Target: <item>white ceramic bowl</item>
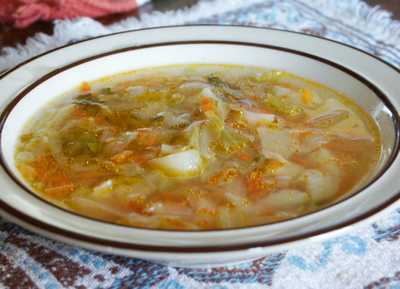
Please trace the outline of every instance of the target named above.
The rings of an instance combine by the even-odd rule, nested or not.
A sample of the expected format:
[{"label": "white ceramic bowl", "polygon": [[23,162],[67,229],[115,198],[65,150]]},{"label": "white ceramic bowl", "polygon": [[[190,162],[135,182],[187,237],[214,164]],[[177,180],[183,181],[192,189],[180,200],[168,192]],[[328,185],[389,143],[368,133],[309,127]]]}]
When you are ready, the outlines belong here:
[{"label": "white ceramic bowl", "polygon": [[[261,257],[271,252],[329,237],[350,228],[357,222],[364,221],[383,209],[393,205],[399,197],[400,184],[399,133],[400,87],[400,74],[395,68],[374,57],[356,49],[331,41],[311,36],[283,31],[244,27],[222,26],[188,26],[148,29],[114,34],[85,41],[57,49],[30,60],[6,73],[0,80],[1,137],[0,196],[0,215],[28,229],[52,238],[87,248],[181,266],[187,266],[233,262]],[[54,206],[32,193],[15,168],[14,157],[15,144],[22,127],[31,116],[50,100],[78,85],[83,81],[95,80],[104,76],[134,69],[171,64],[184,64],[188,63],[242,64],[284,70],[327,85],[348,95],[372,115],[380,128],[383,138],[383,151],[380,163],[373,178],[352,196],[322,210],[297,218],[273,224],[237,229],[194,232],[186,232],[140,229],[111,224],[83,217]]]}]

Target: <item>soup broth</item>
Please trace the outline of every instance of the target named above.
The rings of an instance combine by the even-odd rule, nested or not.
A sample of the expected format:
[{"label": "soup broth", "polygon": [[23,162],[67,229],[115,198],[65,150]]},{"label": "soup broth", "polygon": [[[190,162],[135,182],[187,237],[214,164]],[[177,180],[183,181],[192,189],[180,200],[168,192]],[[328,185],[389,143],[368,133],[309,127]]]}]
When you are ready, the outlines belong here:
[{"label": "soup broth", "polygon": [[350,99],[327,87],[282,71],[270,71],[253,67],[218,65],[179,65],[139,70],[105,78],[91,83],[83,82],[81,86],[46,106],[26,126],[20,137],[15,156],[18,170],[34,192],[50,202],[79,214],[110,222],[138,227],[161,229],[192,230],[233,228],[270,223],[295,217],[320,209],[350,194],[363,184],[375,169],[380,156],[381,146],[379,131],[371,117]]}]

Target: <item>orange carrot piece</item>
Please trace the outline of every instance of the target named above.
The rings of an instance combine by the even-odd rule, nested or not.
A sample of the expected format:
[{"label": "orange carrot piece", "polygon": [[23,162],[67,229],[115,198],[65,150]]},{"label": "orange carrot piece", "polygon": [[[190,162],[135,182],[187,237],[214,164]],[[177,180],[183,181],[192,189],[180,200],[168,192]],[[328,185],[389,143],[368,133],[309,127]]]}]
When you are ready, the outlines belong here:
[{"label": "orange carrot piece", "polygon": [[46,154],[39,157],[32,165],[34,169],[36,174],[35,174],[39,181],[42,182],[45,187],[44,192],[50,196],[56,198],[61,198],[65,197],[69,194],[75,190],[75,186],[70,179],[63,169],[57,162],[51,154]]},{"label": "orange carrot piece", "polygon": [[100,115],[96,115],[95,118],[95,123],[101,125],[101,124],[105,124],[106,122],[106,120],[104,116]]},{"label": "orange carrot piece", "polygon": [[87,115],[86,111],[81,108],[82,107],[76,106],[73,110],[71,114],[73,117],[78,118],[86,117]]},{"label": "orange carrot piece", "polygon": [[262,181],[263,175],[262,171],[258,169],[256,169],[252,171],[247,178],[247,184],[248,188],[252,191],[262,189],[264,188],[264,185]]},{"label": "orange carrot piece", "polygon": [[270,192],[273,187],[271,184],[265,182],[264,179],[264,173],[262,169],[254,169],[245,179],[245,183],[247,188],[248,194],[249,197],[253,199],[258,199],[264,196]]},{"label": "orange carrot piece", "polygon": [[72,183],[68,183],[70,184],[66,184],[58,186],[47,188],[45,188],[45,193],[50,196],[54,198],[64,198],[66,197],[75,190],[75,185]]},{"label": "orange carrot piece", "polygon": [[137,164],[142,165],[149,161],[149,159],[146,155],[142,154],[136,154],[138,155],[134,155],[132,159],[137,163]]},{"label": "orange carrot piece", "polygon": [[172,228],[170,227],[177,229],[185,229],[187,228],[187,224],[184,221],[177,219],[170,218],[166,217],[167,218],[162,218],[160,222],[160,227],[163,228],[167,229],[168,228]]},{"label": "orange carrot piece", "polygon": [[284,164],[281,162],[280,161],[271,159],[272,160],[269,160],[267,164],[264,169],[264,170],[273,171],[274,171],[282,167]]},{"label": "orange carrot piece", "polygon": [[146,212],[147,204],[147,203],[144,197],[139,197],[132,199],[128,200],[127,207],[128,205],[128,210],[131,210],[137,213],[144,215],[150,215],[150,213]]},{"label": "orange carrot piece", "polygon": [[155,145],[157,142],[157,135],[152,132],[146,131],[142,131],[144,132],[140,132],[138,136],[138,141],[140,145],[148,147],[149,146]]},{"label": "orange carrot piece", "polygon": [[150,134],[147,139],[147,143],[146,144],[147,146],[151,146],[155,144],[157,140],[157,138],[155,134]]},{"label": "orange carrot piece", "polygon": [[204,113],[205,112],[209,111],[214,110],[214,103],[208,98],[206,97],[202,99],[201,104],[201,109]]},{"label": "orange carrot piece", "polygon": [[238,171],[236,169],[232,168],[228,168],[228,169],[223,170],[210,178],[209,180],[209,184],[216,184],[222,182],[220,181],[227,182],[228,182],[232,180],[232,178],[236,177],[238,175]]},{"label": "orange carrot piece", "polygon": [[81,92],[89,92],[91,91],[91,87],[89,83],[87,82],[83,82],[80,87]]},{"label": "orange carrot piece", "polygon": [[118,133],[119,129],[117,127],[113,126],[110,128],[110,129],[113,134],[114,134]]},{"label": "orange carrot piece", "polygon": [[302,96],[302,100],[304,104],[309,105],[312,103],[313,98],[312,94],[309,90],[305,89],[304,88]]},{"label": "orange carrot piece", "polygon": [[250,161],[252,159],[251,155],[245,152],[241,153],[238,155],[238,157],[239,159],[243,161]]},{"label": "orange carrot piece", "polygon": [[296,153],[291,157],[291,161],[304,167],[308,169],[318,168],[318,163],[310,159],[306,156]]},{"label": "orange carrot piece", "polygon": [[206,208],[202,207],[204,208],[200,208],[196,210],[196,214],[200,216],[204,216],[209,217],[207,216],[212,216],[212,217],[217,215],[217,213],[216,209],[212,208]]}]

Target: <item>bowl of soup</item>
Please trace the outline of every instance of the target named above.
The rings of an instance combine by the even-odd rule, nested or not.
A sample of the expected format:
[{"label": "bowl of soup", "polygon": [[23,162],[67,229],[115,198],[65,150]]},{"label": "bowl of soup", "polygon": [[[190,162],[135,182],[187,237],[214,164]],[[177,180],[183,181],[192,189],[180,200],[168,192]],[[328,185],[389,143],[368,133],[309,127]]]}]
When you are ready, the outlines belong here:
[{"label": "bowl of soup", "polygon": [[184,26],[130,31],[88,40],[51,51],[28,61],[7,72],[0,80],[2,94],[0,144],[1,174],[0,213],[6,218],[28,229],[55,239],[87,248],[180,266],[213,265],[259,258],[271,252],[323,239],[350,229],[357,223],[370,222],[380,211],[394,205],[399,196],[398,123],[400,74],[394,67],[357,49],[324,39],[291,32],[245,27],[221,26]]}]

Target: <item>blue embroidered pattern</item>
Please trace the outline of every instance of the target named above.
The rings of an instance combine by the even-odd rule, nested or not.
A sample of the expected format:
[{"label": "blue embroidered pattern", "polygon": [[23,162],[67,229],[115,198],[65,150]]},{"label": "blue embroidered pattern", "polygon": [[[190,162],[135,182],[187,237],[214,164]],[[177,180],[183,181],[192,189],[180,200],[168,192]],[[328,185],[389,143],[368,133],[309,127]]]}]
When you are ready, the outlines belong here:
[{"label": "blue embroidered pattern", "polygon": [[279,266],[285,254],[281,253],[279,254],[274,254],[258,260],[230,267],[223,267],[207,269],[195,269],[177,268],[176,270],[180,273],[200,282],[215,283],[219,283],[224,282],[245,284],[250,283],[257,283],[271,285],[272,283],[272,278],[275,271]]},{"label": "blue embroidered pattern", "polygon": [[361,256],[367,253],[367,246],[364,240],[357,236],[345,236],[323,242],[321,251],[318,260],[308,261],[302,257],[296,256],[288,256],[287,259],[291,264],[297,267],[302,270],[307,271],[313,272],[324,269],[330,260],[333,256],[333,250],[336,246],[340,247],[342,251],[349,255],[356,255]]},{"label": "blue embroidered pattern", "polygon": [[375,233],[373,238],[378,242],[385,241],[395,241],[399,239],[400,237],[400,209],[396,209],[390,216],[384,223],[385,224],[378,224],[376,223],[372,225],[373,230],[374,228],[374,233]]}]

